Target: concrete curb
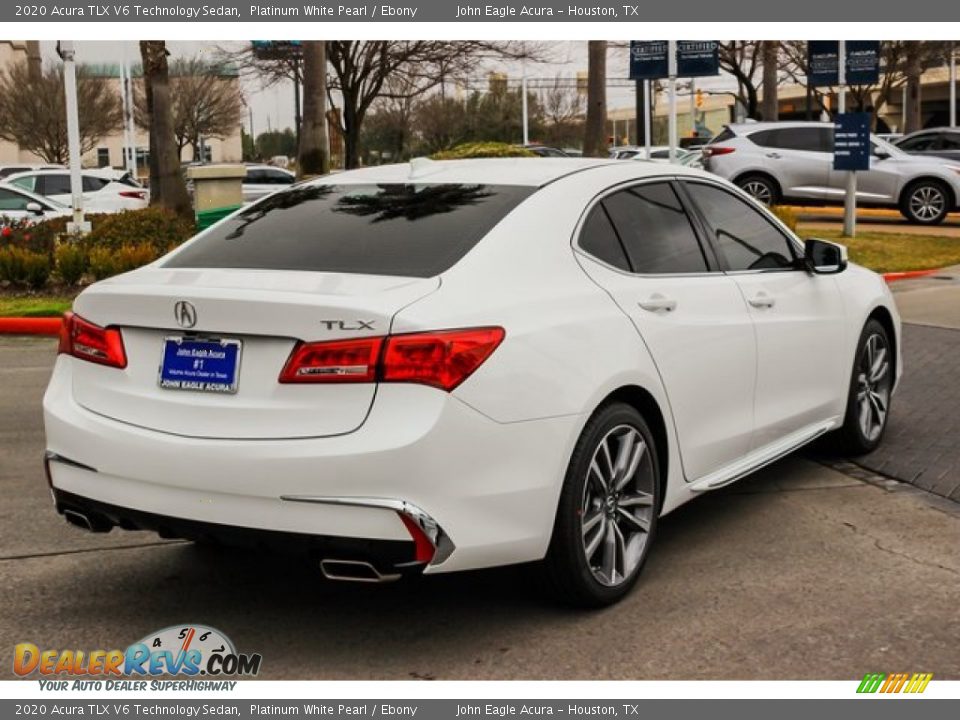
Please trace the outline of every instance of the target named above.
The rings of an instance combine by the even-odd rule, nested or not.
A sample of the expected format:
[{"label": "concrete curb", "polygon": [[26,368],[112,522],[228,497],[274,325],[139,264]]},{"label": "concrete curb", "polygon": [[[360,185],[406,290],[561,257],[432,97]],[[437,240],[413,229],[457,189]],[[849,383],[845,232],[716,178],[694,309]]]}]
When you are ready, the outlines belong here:
[{"label": "concrete curb", "polygon": [[55,336],[59,334],[62,321],[60,317],[27,318],[13,317],[0,317],[0,334],[39,335]]},{"label": "concrete curb", "polygon": [[919,278],[929,276],[941,272],[943,268],[937,268],[933,269],[908,271],[884,273],[883,276],[887,283],[901,280]]}]

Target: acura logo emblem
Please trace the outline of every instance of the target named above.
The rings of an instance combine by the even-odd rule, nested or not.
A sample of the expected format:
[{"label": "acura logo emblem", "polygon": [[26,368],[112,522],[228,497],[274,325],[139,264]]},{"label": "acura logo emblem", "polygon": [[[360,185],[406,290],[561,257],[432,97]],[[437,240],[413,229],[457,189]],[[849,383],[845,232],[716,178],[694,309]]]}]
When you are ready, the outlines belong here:
[{"label": "acura logo emblem", "polygon": [[197,313],[195,307],[190,303],[186,301],[178,301],[175,305],[174,310],[177,323],[184,328],[192,328],[196,325],[197,319]]}]

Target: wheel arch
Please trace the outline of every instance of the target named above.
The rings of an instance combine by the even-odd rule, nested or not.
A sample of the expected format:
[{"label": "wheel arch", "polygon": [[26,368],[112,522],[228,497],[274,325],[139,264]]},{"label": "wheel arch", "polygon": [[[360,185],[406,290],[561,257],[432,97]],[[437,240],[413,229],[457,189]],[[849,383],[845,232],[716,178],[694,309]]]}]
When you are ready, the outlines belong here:
[{"label": "wheel arch", "polygon": [[657,401],[649,391],[638,385],[624,385],[609,393],[598,406],[598,409],[610,403],[621,402],[631,406],[639,412],[646,421],[654,438],[659,464],[658,485],[659,483],[660,508],[662,508],[667,487],[667,479],[669,475],[669,438],[667,430],[666,419]]}]

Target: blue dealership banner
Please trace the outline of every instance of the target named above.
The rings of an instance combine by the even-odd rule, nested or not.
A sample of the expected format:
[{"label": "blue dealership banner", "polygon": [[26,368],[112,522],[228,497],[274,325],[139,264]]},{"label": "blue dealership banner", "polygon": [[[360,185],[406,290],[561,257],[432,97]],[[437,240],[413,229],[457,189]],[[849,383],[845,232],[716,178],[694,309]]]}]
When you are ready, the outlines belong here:
[{"label": "blue dealership banner", "polygon": [[840,171],[852,171],[869,170],[870,152],[870,134],[871,114],[866,112],[839,113],[835,119],[834,132],[834,158],[833,169]]},{"label": "blue dealership banner", "polygon": [[691,77],[714,76],[719,75],[719,41],[677,41],[677,77]]},{"label": "blue dealership banner", "polygon": [[[714,76],[719,74],[719,41],[677,41],[676,47],[677,77],[690,77]],[[630,41],[630,80],[654,80],[669,77],[668,41]]]},{"label": "blue dealership banner", "polygon": [[[879,81],[880,41],[857,41],[846,41],[845,54],[845,79],[847,85],[863,85],[874,84]],[[834,86],[839,84],[839,41],[809,41],[808,46],[808,79],[811,86]]]},{"label": "blue dealership banner", "polygon": [[669,70],[668,65],[668,41],[630,41],[630,69],[629,78],[635,80],[654,80],[668,77]]}]

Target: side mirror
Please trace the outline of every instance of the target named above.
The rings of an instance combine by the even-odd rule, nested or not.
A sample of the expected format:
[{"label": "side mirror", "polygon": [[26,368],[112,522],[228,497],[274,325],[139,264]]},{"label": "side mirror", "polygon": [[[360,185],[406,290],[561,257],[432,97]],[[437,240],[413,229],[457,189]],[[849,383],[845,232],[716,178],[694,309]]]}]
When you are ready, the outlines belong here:
[{"label": "side mirror", "polygon": [[873,157],[879,160],[884,160],[889,158],[891,156],[885,150],[875,149],[872,153]]},{"label": "side mirror", "polygon": [[843,272],[848,264],[847,250],[845,246],[835,243],[818,239],[806,239],[804,245],[804,263],[808,272],[815,274],[837,274]]},{"label": "side mirror", "polygon": [[25,209],[32,214],[37,215],[43,215],[44,211],[43,207],[37,202],[28,202]]}]

